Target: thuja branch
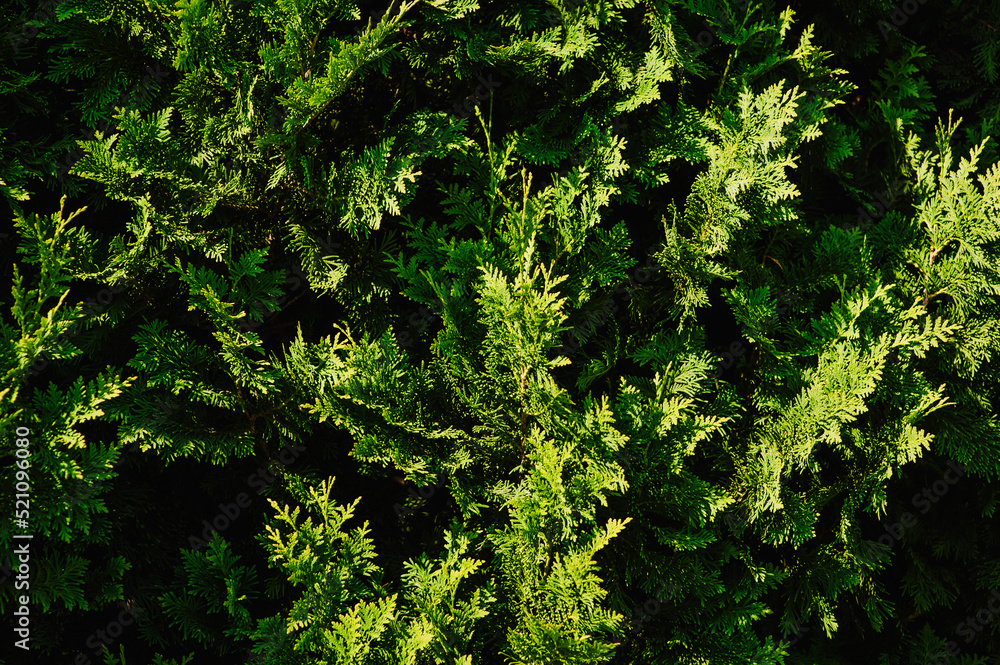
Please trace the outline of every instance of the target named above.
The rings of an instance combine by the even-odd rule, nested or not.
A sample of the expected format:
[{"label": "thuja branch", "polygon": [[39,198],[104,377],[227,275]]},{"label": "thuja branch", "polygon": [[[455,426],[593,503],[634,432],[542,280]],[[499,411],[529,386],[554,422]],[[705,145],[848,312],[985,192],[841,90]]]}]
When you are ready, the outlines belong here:
[{"label": "thuja branch", "polygon": [[519,394],[520,400],[520,423],[519,427],[521,436],[521,467],[524,463],[526,442],[526,429],[527,415],[524,402],[524,394],[526,387],[526,382],[528,367],[522,369],[520,380],[520,390]]}]

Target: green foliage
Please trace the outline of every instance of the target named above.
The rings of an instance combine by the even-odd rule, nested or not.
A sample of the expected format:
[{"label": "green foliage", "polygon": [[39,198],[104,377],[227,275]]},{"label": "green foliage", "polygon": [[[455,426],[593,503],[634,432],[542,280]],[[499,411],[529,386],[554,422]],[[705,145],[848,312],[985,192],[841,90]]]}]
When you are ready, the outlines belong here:
[{"label": "green foliage", "polygon": [[[8,616],[30,592],[33,646],[51,660],[83,650],[69,626],[101,626],[111,606],[148,608],[120,640],[155,647],[154,665],[249,656],[270,664],[856,663],[997,663],[1000,623],[968,624],[996,587],[998,444],[1000,173],[992,132],[999,122],[995,5],[842,0],[824,4],[699,0],[480,3],[474,0],[415,0],[378,5],[329,0],[69,0],[41,13],[19,1],[0,10],[9,34],[0,68],[0,184],[17,232],[0,238],[13,290],[0,323],[0,496],[17,511],[18,481],[30,485],[30,524],[0,526],[1,610]],[[30,589],[15,589],[12,551],[32,532]],[[125,644],[102,652],[107,665],[125,665]]]}]

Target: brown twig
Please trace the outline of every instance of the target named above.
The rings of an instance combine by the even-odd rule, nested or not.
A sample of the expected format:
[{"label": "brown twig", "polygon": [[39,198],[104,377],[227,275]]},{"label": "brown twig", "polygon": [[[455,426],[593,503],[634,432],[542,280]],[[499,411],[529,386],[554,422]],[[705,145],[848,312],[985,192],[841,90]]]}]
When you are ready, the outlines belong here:
[{"label": "brown twig", "polygon": [[998,29],[987,23],[981,19],[977,18],[975,19],[980,23],[984,25],[994,32],[998,32]]}]

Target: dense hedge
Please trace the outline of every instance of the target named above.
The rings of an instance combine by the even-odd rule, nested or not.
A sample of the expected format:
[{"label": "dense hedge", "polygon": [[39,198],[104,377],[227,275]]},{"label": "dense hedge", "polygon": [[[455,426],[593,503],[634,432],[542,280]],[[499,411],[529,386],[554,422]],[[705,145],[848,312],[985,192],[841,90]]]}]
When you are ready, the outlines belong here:
[{"label": "dense hedge", "polygon": [[14,225],[0,234],[0,263],[13,290],[0,318],[0,494],[12,517],[0,529],[0,605],[10,642],[0,662],[90,663],[451,664],[743,663],[924,665],[1000,663],[998,534],[1000,286],[1000,158],[991,135],[1000,122],[1000,5],[984,0],[843,0],[785,5],[749,0],[549,1],[395,0],[389,5],[322,0],[12,0],[1,5],[0,186]]}]

